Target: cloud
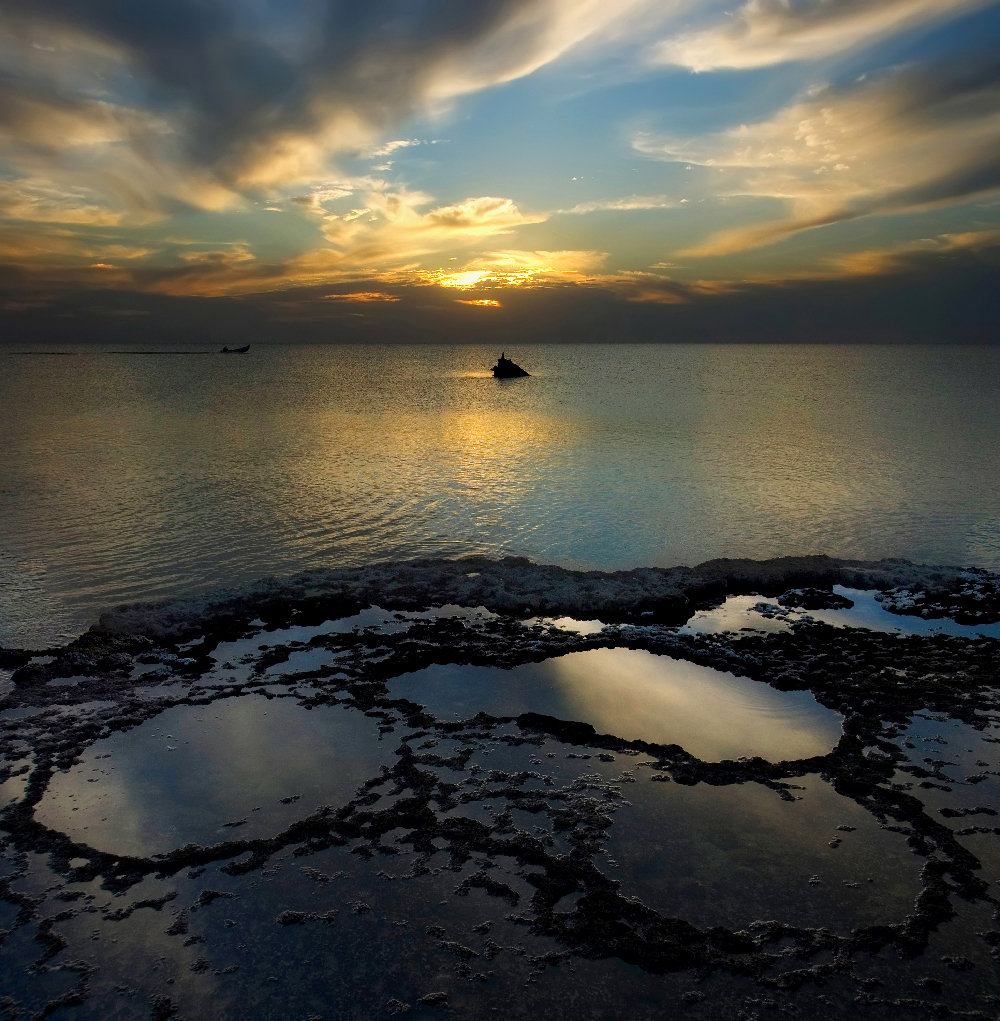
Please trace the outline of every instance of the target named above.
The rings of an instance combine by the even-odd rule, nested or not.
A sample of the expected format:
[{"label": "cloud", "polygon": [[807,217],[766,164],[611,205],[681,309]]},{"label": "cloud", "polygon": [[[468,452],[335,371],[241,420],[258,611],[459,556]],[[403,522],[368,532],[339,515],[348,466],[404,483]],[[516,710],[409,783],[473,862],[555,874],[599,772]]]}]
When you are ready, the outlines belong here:
[{"label": "cloud", "polygon": [[606,44],[649,20],[650,16],[663,18],[671,14],[681,5],[644,0],[617,0],[616,4],[602,0],[524,0],[496,6],[498,15],[487,30],[470,39],[466,45],[443,54],[431,68],[426,80],[426,102],[447,102],[460,96],[525,76],[558,59],[581,44]]},{"label": "cloud", "polygon": [[[449,287],[439,276],[412,269],[348,277],[325,250],[279,264],[224,267],[196,264],[170,269],[134,265],[123,270],[86,267],[0,265],[0,304],[8,334],[19,342],[104,341],[140,326],[150,343],[175,341],[178,335],[222,345],[236,332],[246,340],[274,340],[276,323],[281,340],[329,341],[332,321],[341,329],[364,329],[363,341],[467,340],[471,315],[483,343],[504,342],[514,334],[523,341],[658,340],[669,342],[895,342],[996,343],[995,325],[1000,307],[1000,230],[946,234],[833,258],[821,270],[706,281],[677,281],[650,272],[603,272],[600,253],[505,251],[482,258],[479,269],[459,268]],[[327,299],[332,284],[342,294],[389,293],[400,300],[351,303]],[[150,311],[149,316],[94,314],[93,308]],[[539,269],[536,275],[503,277],[501,270]],[[466,305],[493,300],[499,305]]]},{"label": "cloud", "polygon": [[585,214],[602,211],[624,211],[674,208],[678,203],[676,199],[671,199],[664,195],[656,196],[634,196],[605,200],[597,200],[581,203],[567,209],[559,210],[559,213],[569,215]]},{"label": "cloud", "polygon": [[447,286],[513,287],[550,285],[560,283],[584,283],[594,278],[608,258],[608,253],[589,250],[535,251],[510,249],[486,253],[469,260],[461,271],[431,271],[422,273],[425,280]]},{"label": "cloud", "polygon": [[175,266],[137,264],[149,251],[110,245],[88,247],[84,239],[68,231],[20,233],[0,230],[0,265],[0,274],[15,272],[20,279],[57,289],[118,289],[175,297],[225,298],[340,286],[345,290],[317,296],[329,303],[391,304],[399,299],[399,289],[438,287],[455,290],[552,287],[567,284],[601,285],[600,267],[607,258],[606,253],[583,251],[537,251],[503,250],[469,259],[461,269],[430,270],[411,265],[375,269],[353,253],[346,254],[332,247],[314,250],[282,262],[263,263],[239,243],[223,249],[182,251]]},{"label": "cloud", "polygon": [[436,208],[427,213],[425,218],[427,225],[444,228],[448,231],[469,232],[475,237],[509,231],[512,227],[531,222],[541,222],[542,217],[531,219],[523,216],[510,199],[487,197],[471,198],[454,205]]},{"label": "cloud", "polygon": [[655,158],[704,167],[711,171],[707,187],[718,196],[778,199],[784,201],[788,213],[780,218],[725,231],[678,255],[698,256],[726,254],[773,243],[797,232],[867,215],[903,212],[956,203],[1000,189],[1000,62],[905,71],[855,83],[846,89],[820,88],[766,120],[685,141],[639,136],[635,141],[636,149]]},{"label": "cloud", "polygon": [[[651,0],[490,0],[401,6],[394,0],[374,0],[361,6],[328,2],[269,5],[206,0],[147,0],[143,3],[82,3],[77,0],[0,0],[0,66],[24,95],[20,107],[47,106],[46,118],[8,116],[8,142],[22,148],[32,145],[37,127],[45,120],[46,145],[61,136],[98,142],[93,132],[108,128],[100,142],[129,151],[125,159],[136,166],[151,154],[149,137],[123,136],[116,115],[101,116],[100,104],[115,112],[134,105],[133,96],[143,96],[172,142],[172,158],[153,160],[186,184],[172,188],[164,180],[145,197],[206,202],[189,178],[211,179],[218,191],[215,200],[255,190],[272,193],[326,177],[333,155],[363,152],[382,157],[417,140],[378,141],[393,125],[411,114],[439,110],[461,96],[521,77],[585,44],[607,45],[641,18],[663,17],[663,5]],[[48,163],[65,162],[67,145],[48,146]],[[13,108],[3,98],[0,110]]]},{"label": "cloud", "polygon": [[394,302],[401,300],[398,295],[377,291],[363,291],[361,292],[334,293],[323,296],[324,300],[355,303]]},{"label": "cloud", "polygon": [[462,202],[436,207],[432,198],[421,192],[391,187],[382,181],[368,179],[354,182],[364,204],[347,213],[338,214],[323,210],[323,234],[334,247],[343,268],[387,268],[412,264],[485,238],[511,233],[521,226],[545,221],[547,213],[523,213],[511,199],[493,196],[470,197]]},{"label": "cloud", "polygon": [[[439,111],[461,96],[525,75],[585,44],[605,45],[643,16],[660,16],[657,0],[626,0],[611,6],[592,0],[470,0],[462,4],[399,5],[395,0],[375,0],[360,7],[324,0],[260,6],[235,0],[146,0],[142,3],[82,3],[77,0],[0,0],[0,217],[17,221],[112,228],[148,225],[187,207],[203,210],[245,209],[262,197],[268,210],[281,211],[290,202],[328,218],[333,202],[352,193],[331,167],[338,154],[376,158],[385,172],[395,152],[425,142],[385,134],[409,115]],[[478,197],[434,210],[411,203],[411,215],[397,207],[386,187],[363,181],[358,190],[382,189],[383,198],[374,205],[365,194],[356,217],[324,220],[325,234],[346,261],[390,257],[394,235],[406,260],[434,253],[445,240],[489,236],[539,219],[523,215],[509,200]]]},{"label": "cloud", "polygon": [[[231,250],[181,253],[181,266],[170,268],[155,267],[127,270],[109,264],[107,268],[62,266],[57,270],[17,253],[22,272],[53,287],[60,278],[67,287],[119,288],[177,297],[220,297],[247,296],[334,285],[367,284],[362,290],[320,294],[324,302],[383,304],[396,302],[400,288],[438,287],[460,291],[551,287],[572,284],[601,286],[613,278],[599,274],[607,253],[588,251],[538,251],[502,250],[472,258],[459,270],[426,270],[411,265],[377,270],[332,248],[315,250],[281,263],[261,263],[244,249]],[[389,292],[374,288],[372,284],[393,288]],[[0,257],[6,254],[0,233]]]},{"label": "cloud", "polygon": [[400,148],[413,147],[421,144],[420,139],[411,139],[407,140],[396,140],[387,142],[373,148],[368,149],[363,155],[369,158],[374,157],[385,157],[391,155]]},{"label": "cloud", "polygon": [[234,202],[238,196],[220,184],[211,172],[191,165],[181,150],[179,137],[169,119],[139,108],[79,95],[60,95],[0,77],[0,159],[6,170],[0,189],[0,210],[12,218],[50,222],[140,225],[161,217],[167,204],[177,202],[204,209],[219,209]]},{"label": "cloud", "polygon": [[943,234],[936,237],[908,241],[884,248],[859,251],[828,258],[828,271],[821,270],[785,277],[791,279],[841,280],[859,277],[892,275],[906,272],[918,261],[925,262],[935,257],[944,258],[955,253],[967,252],[979,255],[994,251],[1000,246],[1000,230],[990,230]]},{"label": "cloud", "polygon": [[192,265],[199,265],[211,267],[214,269],[223,268],[227,269],[237,267],[255,261],[255,256],[243,246],[233,246],[222,250],[196,250],[181,252],[178,257],[182,262]]},{"label": "cloud", "polygon": [[330,253],[316,252],[287,264],[273,282],[273,286],[286,289],[314,281],[317,271],[329,273],[334,278],[373,279],[401,287],[419,287],[434,286],[462,291],[534,287],[548,287],[565,284],[584,284],[597,281],[600,268],[607,259],[607,253],[588,251],[548,251],[500,250],[470,258],[461,269],[431,270],[405,266],[378,272],[347,264]]},{"label": "cloud", "polygon": [[881,38],[922,23],[947,19],[988,4],[993,0],[789,0],[750,0],[720,25],[667,38],[653,48],[651,55],[653,62],[680,65],[701,72],[724,68],[748,69],[793,61],[815,60],[862,45],[869,45]]},{"label": "cloud", "polygon": [[345,181],[341,182],[327,182],[319,184],[306,195],[292,196],[290,202],[312,212],[325,214],[329,212],[325,204],[353,195],[356,189],[356,185],[350,182]]},{"label": "cloud", "polygon": [[91,266],[98,262],[104,267],[111,267],[116,263],[142,260],[154,253],[155,249],[146,246],[103,241],[71,229],[45,225],[15,223],[0,224],[0,263],[62,267],[72,274],[82,266]]},{"label": "cloud", "polygon": [[61,185],[51,180],[35,178],[24,178],[16,181],[0,181],[0,216],[8,220],[100,226],[106,227],[120,225],[126,217],[123,211],[109,208],[104,202],[104,198],[92,190],[78,186]]}]

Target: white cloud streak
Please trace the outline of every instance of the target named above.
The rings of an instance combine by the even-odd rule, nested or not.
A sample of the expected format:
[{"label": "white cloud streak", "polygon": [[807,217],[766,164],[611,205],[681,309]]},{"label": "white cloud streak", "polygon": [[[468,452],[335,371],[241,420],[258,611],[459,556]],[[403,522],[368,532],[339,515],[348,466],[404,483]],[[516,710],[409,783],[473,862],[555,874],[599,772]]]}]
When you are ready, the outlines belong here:
[{"label": "white cloud streak", "polygon": [[701,72],[724,68],[748,69],[795,61],[814,60],[873,43],[892,34],[923,23],[944,20],[988,4],[993,0],[807,0],[803,2],[788,0],[750,0],[722,23],[705,29],[666,38],[651,50],[653,63],[680,65]]},{"label": "white cloud streak", "polygon": [[[284,28],[254,24],[252,12],[214,0],[147,0],[142,9],[58,0],[0,0],[0,76],[22,93],[19,106],[46,105],[47,116],[6,117],[7,145],[0,148],[31,146],[40,125],[52,136],[94,145],[103,126],[95,104],[102,101],[116,111],[128,106],[123,95],[157,94],[158,117],[175,139],[175,160],[159,159],[167,176],[214,177],[217,191],[237,203],[240,193],[261,192],[272,196],[325,178],[336,154],[360,153],[383,160],[399,149],[420,143],[416,138],[377,142],[393,124],[412,114],[440,111],[462,96],[525,76],[583,46],[607,46],[622,40],[643,19],[663,20],[682,0],[617,0],[472,0],[460,6],[415,8],[402,35],[396,27],[400,16],[391,0],[373,0],[364,18],[347,17],[333,3],[289,7]],[[137,165],[145,142],[136,136],[121,137],[114,122],[100,141],[131,150]],[[159,183],[161,205],[192,192],[190,180],[180,187]],[[66,145],[49,147],[44,159],[66,168]],[[89,102],[91,108],[82,119],[79,110]]]},{"label": "white cloud streak", "polygon": [[616,199],[596,200],[580,203],[570,208],[557,211],[566,215],[579,215],[605,211],[620,211],[662,209],[675,208],[678,204],[677,200],[664,195],[656,196],[637,196],[636,195]]},{"label": "white cloud streak", "polygon": [[785,202],[788,214],[777,220],[723,232],[680,255],[725,254],[776,242],[796,232],[870,214],[899,212],[958,202],[1000,189],[1000,65],[951,72],[903,73],[843,90],[820,89],[763,121],[684,141],[641,135],[634,140],[637,150],[656,158],[724,171],[707,184],[717,196],[779,199]]}]

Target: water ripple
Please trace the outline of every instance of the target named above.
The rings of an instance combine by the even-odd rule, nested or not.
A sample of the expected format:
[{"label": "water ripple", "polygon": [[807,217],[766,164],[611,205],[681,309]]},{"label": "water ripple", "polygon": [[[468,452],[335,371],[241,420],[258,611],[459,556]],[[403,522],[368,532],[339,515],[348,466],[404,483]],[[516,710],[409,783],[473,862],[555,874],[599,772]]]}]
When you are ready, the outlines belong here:
[{"label": "water ripple", "polygon": [[1000,567],[1000,454],[995,443],[1000,350],[717,346],[525,347],[520,357],[537,375],[516,388],[481,375],[497,353],[480,347],[256,347],[246,359],[112,357],[95,347],[76,349],[72,358],[28,358],[2,348],[0,383],[0,644],[42,644],[89,625],[103,607],[313,568],[426,555],[515,554],[576,567],[671,566],[721,556],[766,556],[819,552],[863,558],[901,555],[916,560]]}]

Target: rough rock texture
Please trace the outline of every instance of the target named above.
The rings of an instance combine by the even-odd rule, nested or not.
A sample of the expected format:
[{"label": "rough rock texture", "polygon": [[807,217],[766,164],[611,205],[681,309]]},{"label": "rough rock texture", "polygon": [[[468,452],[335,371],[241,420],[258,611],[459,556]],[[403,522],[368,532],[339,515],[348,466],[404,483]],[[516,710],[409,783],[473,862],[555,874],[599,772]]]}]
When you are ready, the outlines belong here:
[{"label": "rough rock texture", "polygon": [[963,624],[986,624],[997,620],[1000,615],[1000,579],[982,569],[964,570],[956,580],[946,577],[931,579],[923,586],[898,586],[884,594],[882,601],[885,609],[898,614],[918,616],[930,619],[949,617]]},{"label": "rough rock texture", "polygon": [[[835,627],[805,619],[772,633],[686,634],[671,626],[728,593],[789,594],[815,602],[835,583],[913,593],[938,607],[965,605],[969,573],[890,562],[868,565],[822,558],[790,558],[771,562],[719,561],[689,570],[580,573],[510,560],[427,561],[313,575],[220,598],[120,609],[44,663],[22,653],[12,689],[0,702],[0,782],[7,797],[0,812],[0,1005],[8,1017],[43,1017],[85,1006],[89,1016],[276,1016],[327,1017],[312,1005],[356,1001],[372,1018],[408,1012],[478,1018],[499,1001],[509,1016],[750,1018],[763,1016],[996,1017],[1000,990],[991,969],[1000,955],[1000,901],[993,886],[998,827],[961,822],[996,815],[1000,713],[1000,660],[992,638],[899,635]],[[248,695],[293,701],[305,711],[331,705],[353,712],[394,748],[393,760],[342,803],[316,806],[291,793],[280,800],[295,820],[260,837],[233,826],[213,845],[184,844],[156,856],[126,855],[42,824],[36,811],[57,771],[74,768],[94,743],[132,731],[171,707],[203,707]],[[907,909],[876,924],[845,926],[835,914],[821,927],[751,916],[729,926],[696,924],[635,896],[616,877],[606,849],[631,785],[656,780],[650,791],[760,788],[778,804],[794,802],[807,773],[898,841],[899,861],[919,861],[919,894]],[[707,763],[682,748],[598,733],[589,722],[529,712],[510,718],[443,719],[389,692],[388,679],[440,663],[511,667],[571,652],[625,645],[750,677],[781,690],[806,690],[844,718],[842,738],[827,754],[790,762],[750,758]],[[276,628],[315,626],[374,604],[402,612],[450,603],[485,606],[499,614],[387,615],[386,625],[322,631],[305,641],[275,639]],[[941,734],[912,737],[913,725],[929,720],[961,725],[961,742],[986,742],[973,768]],[[608,620],[603,630],[584,635],[524,617],[542,613]],[[220,642],[250,642],[240,664],[216,662]],[[299,652],[322,654],[323,664],[307,670],[281,669]],[[857,831],[846,823],[822,838],[832,854]],[[581,774],[558,774],[555,756],[589,764]],[[996,579],[976,575],[983,605]],[[609,993],[630,982],[640,1000]],[[827,882],[814,874],[800,896]],[[226,1008],[208,1007],[229,988]]]},{"label": "rough rock texture", "polygon": [[650,612],[658,622],[679,623],[687,619],[693,608],[735,594],[777,595],[790,589],[808,587],[830,590],[834,584],[863,589],[898,590],[940,599],[943,593],[962,592],[972,584],[980,593],[977,623],[1000,620],[1000,604],[996,577],[975,571],[976,582],[969,582],[970,572],[958,568],[917,565],[898,559],[869,562],[803,555],[762,561],[719,559],[693,567],[645,568],[616,572],[580,571],[535,564],[523,558],[495,559],[472,557],[455,560],[418,560],[304,574],[286,581],[270,581],[219,596],[129,606],[106,612],[93,630],[100,634],[179,638],[204,627],[207,621],[250,620],[258,613],[266,620],[277,619],[293,605],[307,602],[340,615],[368,605],[408,609],[447,604],[485,607],[496,612],[561,614],[609,622],[622,621]]}]

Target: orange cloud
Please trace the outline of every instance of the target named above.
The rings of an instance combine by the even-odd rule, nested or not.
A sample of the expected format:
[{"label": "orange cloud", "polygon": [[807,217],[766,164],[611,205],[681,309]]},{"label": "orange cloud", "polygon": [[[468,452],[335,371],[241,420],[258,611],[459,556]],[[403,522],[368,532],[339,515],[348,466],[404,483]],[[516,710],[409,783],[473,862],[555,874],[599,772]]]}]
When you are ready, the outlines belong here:
[{"label": "orange cloud", "polygon": [[395,302],[400,300],[398,295],[383,292],[373,291],[337,293],[323,295],[324,300],[367,303],[374,302]]}]

